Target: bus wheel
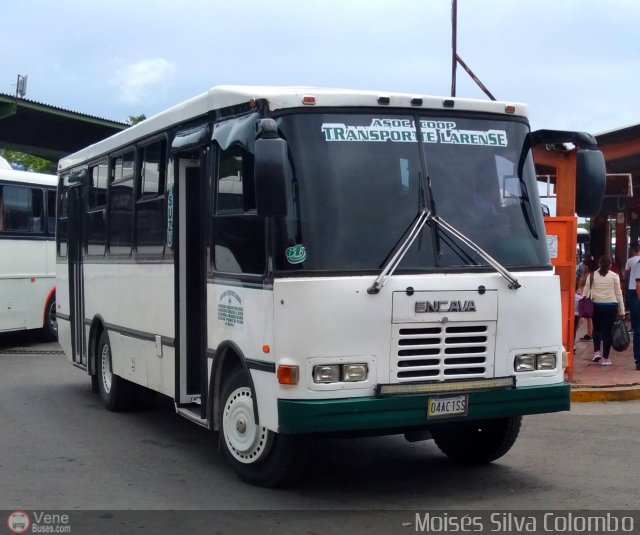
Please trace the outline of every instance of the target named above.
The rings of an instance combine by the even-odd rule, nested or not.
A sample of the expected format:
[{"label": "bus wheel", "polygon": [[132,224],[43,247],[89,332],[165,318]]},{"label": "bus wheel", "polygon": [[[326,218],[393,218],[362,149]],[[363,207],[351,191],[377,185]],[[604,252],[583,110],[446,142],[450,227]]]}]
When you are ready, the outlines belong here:
[{"label": "bus wheel", "polygon": [[467,423],[432,429],[432,435],[436,444],[441,451],[454,461],[465,464],[484,464],[494,461],[508,452],[515,442],[520,431],[522,416],[505,418]]},{"label": "bus wheel", "polygon": [[97,361],[96,371],[99,392],[104,405],[109,411],[119,411],[128,409],[130,407],[133,393],[133,384],[112,373],[112,354],[108,335],[106,329],[101,335],[98,344],[96,357]]},{"label": "bus wheel", "polygon": [[275,433],[255,423],[253,394],[245,371],[239,368],[231,372],[224,382],[220,407],[220,441],[225,454],[241,479],[255,485],[265,487],[276,487],[292,482],[304,467],[304,455],[303,438],[299,436]]},{"label": "bus wheel", "polygon": [[50,341],[54,341],[58,339],[57,325],[56,312],[56,305],[55,292],[49,299],[45,307],[45,320],[43,326],[43,332],[46,339]]}]

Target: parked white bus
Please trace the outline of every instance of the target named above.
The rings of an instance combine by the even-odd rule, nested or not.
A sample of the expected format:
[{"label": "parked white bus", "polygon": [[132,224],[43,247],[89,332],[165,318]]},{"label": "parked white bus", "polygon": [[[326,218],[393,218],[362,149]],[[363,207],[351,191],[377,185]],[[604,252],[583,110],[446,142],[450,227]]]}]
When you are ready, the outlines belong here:
[{"label": "parked white bus", "polygon": [[303,465],[305,439],[317,434],[405,434],[409,440],[432,438],[444,453],[459,462],[490,462],[508,451],[518,435],[522,415],[569,410],[569,385],[565,383],[559,283],[550,263],[530,146],[571,140],[577,145],[579,178],[602,190],[605,163],[591,135],[562,132],[529,132],[525,105],[364,91],[228,86],[215,88],[60,161],[58,220],[58,317],[60,342],[75,366],[88,371],[108,410],[126,409],[136,384],[173,397],[178,414],[219,433],[221,447],[243,480],[270,487],[292,479]]},{"label": "parked white bus", "polygon": [[13,170],[3,159],[0,163],[0,333],[28,329],[42,329],[49,339],[56,338],[55,293],[56,258],[55,253],[55,215],[57,178],[52,175]]}]

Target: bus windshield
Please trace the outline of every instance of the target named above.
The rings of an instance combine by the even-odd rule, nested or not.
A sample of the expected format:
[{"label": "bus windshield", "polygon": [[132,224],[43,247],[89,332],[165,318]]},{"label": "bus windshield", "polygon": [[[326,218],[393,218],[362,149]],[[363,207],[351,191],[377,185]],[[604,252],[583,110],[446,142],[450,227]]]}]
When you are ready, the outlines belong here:
[{"label": "bus windshield", "polygon": [[[288,185],[288,216],[278,223],[276,235],[276,271],[374,271],[380,269],[407,233],[423,208],[427,208],[461,232],[509,269],[549,268],[550,264],[532,158],[525,141],[529,126],[521,120],[493,116],[384,114],[377,113],[311,113],[283,116],[278,119],[280,129],[289,146],[294,177]],[[398,267],[397,273],[487,267],[487,262],[431,221],[426,225]]]}]

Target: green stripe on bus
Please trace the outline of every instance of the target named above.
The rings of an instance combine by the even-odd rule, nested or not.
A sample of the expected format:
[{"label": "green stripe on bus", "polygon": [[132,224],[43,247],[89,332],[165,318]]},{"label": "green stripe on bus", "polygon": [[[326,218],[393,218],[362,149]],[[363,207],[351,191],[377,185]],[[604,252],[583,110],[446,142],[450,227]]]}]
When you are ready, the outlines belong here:
[{"label": "green stripe on bus", "polygon": [[400,431],[413,427],[452,422],[479,420],[511,416],[554,412],[570,410],[570,386],[566,382],[561,384],[475,392],[469,393],[468,415],[464,416],[427,420],[427,400],[434,395],[401,395],[376,398],[371,397],[324,400],[278,400],[279,431],[286,433],[300,433],[333,432],[363,430],[390,430],[396,428]]}]

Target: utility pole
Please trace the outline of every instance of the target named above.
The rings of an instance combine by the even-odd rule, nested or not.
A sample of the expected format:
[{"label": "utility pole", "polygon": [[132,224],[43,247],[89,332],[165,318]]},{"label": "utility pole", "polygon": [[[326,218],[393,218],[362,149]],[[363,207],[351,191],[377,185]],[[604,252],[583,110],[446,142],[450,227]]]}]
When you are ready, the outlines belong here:
[{"label": "utility pole", "polygon": [[456,80],[457,58],[457,0],[452,0],[452,63],[452,67],[451,78],[452,82],[451,87],[451,97],[456,97]]},{"label": "utility pole", "polygon": [[452,77],[451,96],[456,97],[456,74],[457,64],[459,63],[469,75],[472,79],[491,100],[497,100],[488,89],[473,72],[457,53],[457,0],[452,0]]}]

